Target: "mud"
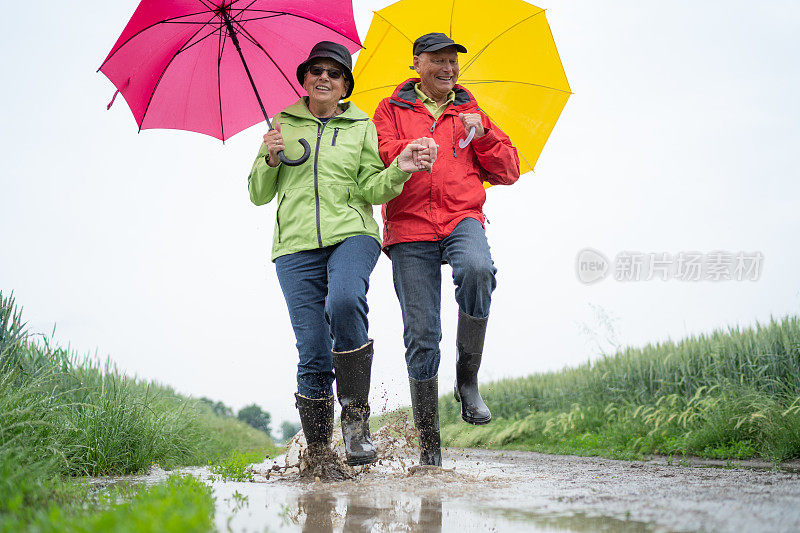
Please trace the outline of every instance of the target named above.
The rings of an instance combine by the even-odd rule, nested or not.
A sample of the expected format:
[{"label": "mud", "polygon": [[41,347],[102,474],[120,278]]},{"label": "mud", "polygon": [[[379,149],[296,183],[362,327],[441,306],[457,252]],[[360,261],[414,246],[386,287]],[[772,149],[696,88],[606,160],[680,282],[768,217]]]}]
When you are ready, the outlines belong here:
[{"label": "mud", "polygon": [[[444,449],[443,468],[420,467],[408,421],[398,420],[373,434],[380,458],[375,465],[353,468],[354,478],[346,481],[305,481],[298,462],[305,448],[301,434],[290,443],[286,456],[254,466],[254,482],[238,484],[213,482],[217,500],[217,525],[221,530],[246,531],[302,531],[306,532],[357,531],[613,531],[800,531],[800,476],[797,472],[762,469],[718,468],[671,462],[662,458],[637,462],[507,451]],[[247,496],[248,504],[236,510],[231,504],[234,492]],[[341,441],[333,449],[343,459]]]},{"label": "mud", "polygon": [[[406,430],[394,428],[378,431],[374,435],[380,458],[378,464],[353,468],[354,479],[339,481],[307,480],[299,468],[304,444],[301,437],[296,437],[285,456],[254,466],[254,481],[243,483],[215,480],[205,468],[190,471],[212,485],[216,498],[216,525],[220,531],[301,531],[305,532],[398,531],[442,532],[489,531],[507,532],[566,531],[800,531],[800,474],[791,471],[700,466],[658,459],[637,462],[520,452],[461,449],[443,449],[443,468],[419,468],[416,451]],[[340,442],[333,452],[343,455]]]}]

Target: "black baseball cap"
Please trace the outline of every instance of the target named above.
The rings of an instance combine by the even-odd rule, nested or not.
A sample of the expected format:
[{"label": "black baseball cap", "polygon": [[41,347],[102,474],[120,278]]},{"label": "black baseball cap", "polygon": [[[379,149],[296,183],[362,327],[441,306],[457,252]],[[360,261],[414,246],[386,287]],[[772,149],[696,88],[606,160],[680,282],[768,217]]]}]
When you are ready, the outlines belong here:
[{"label": "black baseball cap", "polygon": [[416,56],[424,52],[434,52],[449,46],[455,46],[458,52],[466,53],[467,49],[462,45],[456,43],[444,33],[428,33],[416,39],[413,45],[413,55]]},{"label": "black baseball cap", "polygon": [[314,45],[307,59],[298,65],[296,72],[297,79],[302,87],[306,71],[311,63],[316,59],[325,58],[331,59],[340,64],[343,68],[345,78],[349,83],[349,87],[343,99],[349,98],[354,88],[354,79],[352,73],[352,58],[348,49],[344,45],[329,41],[322,41]]}]

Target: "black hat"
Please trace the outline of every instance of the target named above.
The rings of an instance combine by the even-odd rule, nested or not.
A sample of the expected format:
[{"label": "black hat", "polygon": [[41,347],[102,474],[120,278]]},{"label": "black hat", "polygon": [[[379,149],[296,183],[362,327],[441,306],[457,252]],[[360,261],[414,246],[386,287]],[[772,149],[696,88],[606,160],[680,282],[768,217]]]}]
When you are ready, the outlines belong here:
[{"label": "black hat", "polygon": [[466,53],[467,49],[463,46],[454,42],[453,40],[443,33],[428,33],[416,39],[413,45],[413,55],[416,56],[424,52],[433,52],[449,46],[455,46],[458,52]]},{"label": "black hat", "polygon": [[326,41],[322,41],[314,45],[307,59],[298,65],[296,72],[297,78],[301,86],[303,85],[305,74],[308,67],[315,59],[324,58],[332,59],[340,64],[344,70],[344,77],[349,83],[349,87],[343,98],[348,98],[352,93],[354,86],[354,81],[352,73],[352,59],[349,50],[344,46],[334,42]]}]

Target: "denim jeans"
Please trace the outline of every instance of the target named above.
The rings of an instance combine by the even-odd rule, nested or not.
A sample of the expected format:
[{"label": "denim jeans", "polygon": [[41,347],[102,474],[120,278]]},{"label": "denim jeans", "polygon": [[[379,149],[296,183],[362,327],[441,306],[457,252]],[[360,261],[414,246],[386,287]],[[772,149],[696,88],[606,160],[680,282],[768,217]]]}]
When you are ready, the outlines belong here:
[{"label": "denim jeans", "polygon": [[484,230],[480,222],[471,218],[466,218],[459,223],[450,235],[439,241],[426,241],[399,243],[391,246],[389,251],[392,264],[394,283],[403,316],[407,366],[409,376],[417,380],[427,380],[437,375],[440,359],[439,344],[442,338],[440,314],[441,306],[441,264],[447,262],[452,268],[456,301],[463,312],[478,319],[489,316],[492,291],[496,288],[496,272]]},{"label": "denim jeans", "polygon": [[317,399],[331,396],[334,377],[332,350],[339,352],[357,349],[368,342],[367,297],[370,276],[380,255],[380,245],[376,239],[367,235],[358,235],[346,239],[337,245],[280,256],[275,261],[278,278],[287,304],[299,354],[297,378],[298,393],[309,398]]}]

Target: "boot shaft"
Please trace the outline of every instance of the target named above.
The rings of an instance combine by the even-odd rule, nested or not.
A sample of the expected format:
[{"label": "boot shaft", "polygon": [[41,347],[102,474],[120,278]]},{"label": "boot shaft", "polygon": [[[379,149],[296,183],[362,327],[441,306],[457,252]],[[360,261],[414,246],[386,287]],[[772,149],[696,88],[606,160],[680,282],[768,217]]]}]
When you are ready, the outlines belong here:
[{"label": "boot shaft", "polygon": [[489,317],[481,318],[472,317],[459,309],[458,317],[457,336],[456,340],[458,357],[457,363],[472,364],[477,358],[477,364],[480,365],[480,361],[484,346],[486,331]]},{"label": "boot shaft", "polygon": [[482,398],[478,389],[478,373],[481,365],[486,329],[488,318],[478,318],[465,314],[459,308],[459,315],[457,335],[457,344],[456,381],[454,389],[455,400],[461,403],[462,419],[473,424],[485,424],[491,420],[491,413]]},{"label": "boot shaft", "polygon": [[368,412],[368,398],[371,381],[371,369],[373,357],[373,343],[371,339],[367,344],[355,350],[347,352],[332,352],[336,379],[336,386],[337,396],[344,412],[351,406],[362,410],[366,407]]},{"label": "boot shaft", "polygon": [[330,442],[333,430],[334,412],[334,401],[333,396],[321,399],[316,399],[308,398],[295,393],[296,405],[298,409],[304,434],[307,442],[309,446],[313,444],[321,444],[326,445]]},{"label": "boot shaft", "polygon": [[421,455],[421,464],[441,466],[441,445],[439,427],[438,404],[438,378],[435,376],[427,380],[416,380],[409,377],[414,423],[419,435]]},{"label": "boot shaft", "polygon": [[377,458],[377,453],[372,442],[368,424],[370,412],[368,401],[371,377],[371,367],[373,356],[373,342],[371,339],[367,344],[355,350],[347,352],[332,352],[336,379],[337,396],[342,409],[341,418],[343,438],[348,465],[360,465],[374,462]]}]

